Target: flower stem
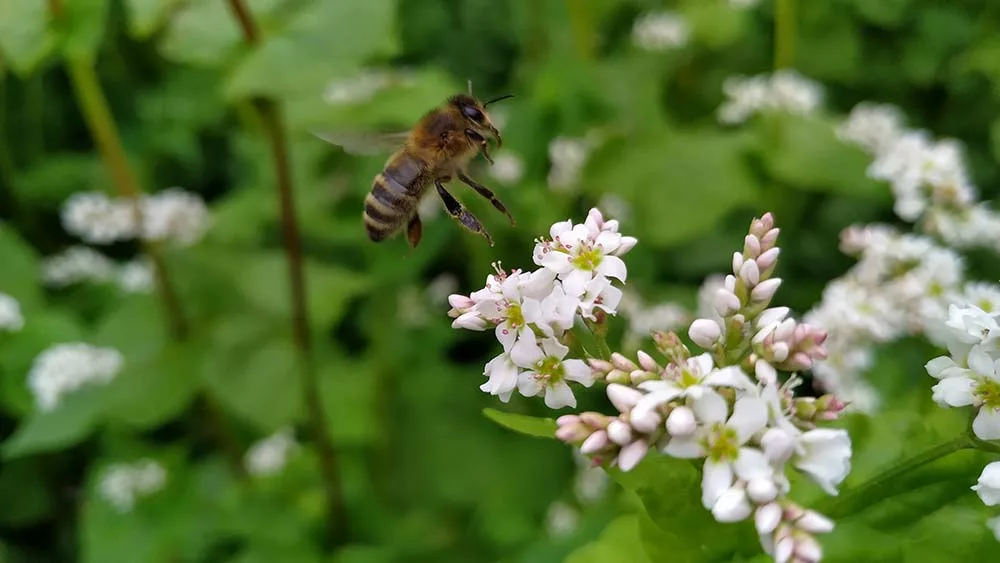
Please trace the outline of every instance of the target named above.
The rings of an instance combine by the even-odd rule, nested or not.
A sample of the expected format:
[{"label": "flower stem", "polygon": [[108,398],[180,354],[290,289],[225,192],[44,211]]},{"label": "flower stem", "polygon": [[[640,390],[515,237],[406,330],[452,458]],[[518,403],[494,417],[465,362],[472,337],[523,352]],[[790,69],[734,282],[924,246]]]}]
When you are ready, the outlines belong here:
[{"label": "flower stem", "polygon": [[[887,493],[878,491],[889,485],[902,476],[951,454],[964,449],[974,449],[978,447],[974,442],[964,435],[932,447],[895,465],[873,477],[860,485],[848,491],[823,511],[828,516],[835,518],[847,516],[857,511],[864,506],[869,506],[895,495],[891,490]],[[862,505],[857,504],[859,500],[863,501]]]},{"label": "flower stem", "polygon": [[[304,397],[317,448],[327,500],[331,543],[338,545],[346,539],[347,517],[341,493],[339,467],[336,451],[329,433],[320,397],[318,375],[314,366],[308,317],[301,241],[295,208],[292,178],[282,109],[275,101],[257,97],[251,101],[260,118],[273,160],[282,222],[283,239],[286,252],[292,304],[292,325],[293,339],[304,381]],[[251,14],[243,0],[229,0],[229,5],[242,30],[246,42],[251,45],[259,44],[260,37]]]},{"label": "flower stem", "polygon": [[606,336],[607,329],[606,324],[600,323],[596,323],[588,319],[585,319],[585,323],[593,336],[598,346],[601,359],[610,361],[612,353],[607,341]]},{"label": "flower stem", "polygon": [[794,65],[795,47],[796,21],[795,0],[776,0],[775,9],[774,70],[789,68]]}]

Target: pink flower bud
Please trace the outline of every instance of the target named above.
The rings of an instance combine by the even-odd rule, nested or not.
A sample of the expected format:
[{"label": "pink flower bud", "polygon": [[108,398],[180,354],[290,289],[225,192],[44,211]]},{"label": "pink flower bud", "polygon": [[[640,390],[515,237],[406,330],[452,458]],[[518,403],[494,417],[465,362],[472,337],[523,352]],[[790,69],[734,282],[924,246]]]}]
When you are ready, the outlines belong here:
[{"label": "pink flower bud", "polygon": [[718,341],[721,336],[721,328],[716,321],[710,319],[700,318],[693,321],[689,328],[688,335],[692,341],[703,348],[708,349],[712,347]]},{"label": "pink flower bud", "polygon": [[621,371],[623,370],[614,369],[609,372],[605,378],[605,382],[612,383],[626,384],[630,382],[628,373]]},{"label": "pink flower bud", "polygon": [[637,238],[630,236],[623,236],[619,246],[612,254],[616,256],[621,256],[629,252],[638,242]]},{"label": "pink flower bud", "polygon": [[640,350],[637,354],[637,356],[640,365],[644,370],[652,372],[658,372],[661,368],[652,356],[645,352]]},{"label": "pink flower bud", "polygon": [[585,454],[591,454],[599,452],[608,445],[608,433],[604,430],[598,430],[589,436],[582,444],[580,448],[580,451]]},{"label": "pink flower bud", "polygon": [[765,302],[769,302],[772,298],[781,284],[781,278],[771,278],[762,282],[761,282],[751,290],[751,300],[758,303]]},{"label": "pink flower bud", "polygon": [[760,241],[754,234],[749,234],[745,237],[744,246],[744,254],[752,258],[756,258],[761,254]]},{"label": "pink flower bud", "polygon": [[562,425],[555,431],[555,437],[561,441],[568,443],[574,443],[582,441],[592,434],[591,430],[584,425],[579,423],[576,424]]},{"label": "pink flower bud", "polygon": [[646,371],[641,369],[637,369],[629,373],[629,381],[634,387],[643,382],[658,378],[657,374]]},{"label": "pink flower bud", "polygon": [[793,555],[796,543],[790,532],[786,532],[782,533],[786,526],[779,525],[779,527],[775,534],[776,538],[774,552],[774,559],[775,563],[787,563]]},{"label": "pink flower bud", "polygon": [[607,429],[607,434],[610,441],[621,446],[628,445],[632,440],[632,428],[626,423],[620,420],[614,420],[609,425]]},{"label": "pink flower bud", "polygon": [[796,527],[813,534],[822,533],[828,533],[832,531],[835,526],[834,522],[825,516],[813,510],[806,510],[804,514],[798,519],[794,523]]},{"label": "pink flower bud", "polygon": [[762,504],[774,501],[777,496],[778,491],[772,479],[766,478],[753,478],[747,484],[747,496],[756,504]]},{"label": "pink flower bud", "polygon": [[681,406],[674,409],[668,416],[666,423],[666,429],[671,436],[682,438],[689,436],[695,431],[697,423],[693,412],[689,407]]},{"label": "pink flower bud", "polygon": [[738,270],[740,279],[749,287],[754,287],[760,282],[760,271],[757,262],[754,260],[747,260],[742,265],[740,269]]},{"label": "pink flower bud", "polygon": [[590,209],[588,215],[585,220],[585,224],[595,230],[601,230],[604,223],[604,219],[603,215],[599,209],[595,207]]},{"label": "pink flower bud", "polygon": [[774,331],[774,340],[779,341],[789,341],[794,339],[794,335],[797,328],[797,325],[794,319],[786,319],[777,325]]},{"label": "pink flower bud", "polygon": [[754,517],[756,528],[759,534],[764,535],[771,534],[777,527],[781,521],[782,513],[781,507],[775,502],[772,502],[759,507],[756,511]]},{"label": "pink flower bud", "polygon": [[780,251],[780,247],[773,247],[766,251],[761,253],[759,257],[756,259],[758,266],[762,272],[770,271],[776,264]]},{"label": "pink flower bud", "polygon": [[690,352],[677,335],[675,332],[654,331],[653,338],[658,350],[667,358],[670,363],[680,364],[685,362],[690,356]]},{"label": "pink flower bud", "polygon": [[615,219],[611,219],[609,220],[605,220],[601,228],[601,229],[605,231],[618,233],[619,228],[619,221]]},{"label": "pink flower bud", "polygon": [[786,368],[790,371],[796,371],[807,370],[811,368],[813,364],[813,360],[807,354],[800,352],[794,354],[785,362]]},{"label": "pink flower bud", "polygon": [[717,312],[722,316],[727,316],[740,309],[742,305],[738,297],[733,292],[719,287],[715,296],[714,305]]},{"label": "pink flower bud", "polygon": [[619,384],[614,383],[607,386],[606,393],[609,399],[618,411],[622,413],[629,412],[638,402],[643,397],[643,393],[636,389]]},{"label": "pink flower bud", "polygon": [[780,233],[780,229],[775,228],[770,230],[761,237],[760,236],[762,250],[766,250],[775,247],[777,239]]},{"label": "pink flower bud", "polygon": [[453,294],[448,296],[448,301],[451,307],[463,312],[467,309],[475,305],[475,303],[470,297],[463,295]]},{"label": "pink flower bud", "polygon": [[612,419],[609,417],[600,413],[588,411],[580,414],[581,422],[591,428],[598,429],[604,429]]},{"label": "pink flower bud", "polygon": [[562,426],[572,424],[576,424],[580,423],[580,416],[573,414],[567,414],[559,417],[556,420],[557,425]]},{"label": "pink flower bud", "polygon": [[777,363],[782,363],[789,357],[789,348],[786,342],[774,342],[770,347],[768,351],[770,352],[770,358]]},{"label": "pink flower bud", "polygon": [[621,470],[625,472],[629,471],[639,464],[646,455],[650,446],[644,439],[639,439],[622,448],[618,456],[618,465]]},{"label": "pink flower bud", "polygon": [[626,372],[630,372],[639,368],[637,365],[623,355],[615,351],[611,356],[611,362],[616,368]]},{"label": "pink flower bud", "polygon": [[485,330],[488,325],[487,321],[483,318],[475,311],[469,311],[461,315],[451,323],[452,328],[479,331]]},{"label": "pink flower bud", "polygon": [[606,374],[610,372],[613,369],[611,364],[606,361],[598,359],[589,359],[588,362],[592,370],[597,373]]},{"label": "pink flower bud", "polygon": [[745,260],[744,256],[738,252],[734,252],[732,260],[732,271],[736,273],[740,272]]},{"label": "pink flower bud", "polygon": [[820,545],[811,535],[799,534],[796,540],[793,555],[804,563],[812,563],[819,562],[822,558],[822,550]]},{"label": "pink flower bud", "polygon": [[655,410],[658,405],[654,403],[648,402],[643,403],[641,402],[629,413],[629,420],[634,429],[643,433],[652,433],[663,421],[662,416]]}]

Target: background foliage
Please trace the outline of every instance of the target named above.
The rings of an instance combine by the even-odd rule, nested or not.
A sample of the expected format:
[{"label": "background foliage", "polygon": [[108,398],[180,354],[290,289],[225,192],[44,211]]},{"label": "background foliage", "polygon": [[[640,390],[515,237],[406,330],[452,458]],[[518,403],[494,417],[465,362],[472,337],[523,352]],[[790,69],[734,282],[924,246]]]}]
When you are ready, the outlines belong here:
[{"label": "background foliage", "polygon": [[[705,276],[725,271],[752,215],[772,210],[782,230],[781,301],[800,314],[817,301],[824,285],[852,264],[837,249],[839,231],[852,223],[894,220],[889,188],[865,178],[866,157],[822,127],[864,99],[903,107],[911,125],[961,139],[983,200],[996,196],[1000,155],[1000,5],[986,0],[839,0],[797,3],[794,68],[826,85],[825,113],[817,121],[785,116],[779,128],[761,119],[742,127],[720,127],[715,117],[726,76],[770,71],[774,54],[774,5],[737,10],[722,0],[573,0],[545,2],[514,0],[250,0],[264,40],[249,48],[226,3],[218,0],[62,0],[63,17],[54,21],[45,1],[0,2],[0,131],[0,289],[20,299],[28,325],[0,343],[0,561],[258,562],[557,561],[644,561],[638,541],[668,532],[680,550],[690,540],[668,506],[638,515],[630,486],[580,509],[580,521],[570,534],[550,534],[545,519],[554,500],[574,504],[574,458],[559,442],[526,438],[499,427],[481,413],[496,403],[478,390],[491,339],[450,329],[442,294],[426,290],[453,280],[455,292],[479,288],[495,259],[510,267],[527,267],[533,238],[613,194],[624,203],[623,230],[641,241],[629,257],[629,286],[651,302],[672,299],[692,306]],[[169,251],[166,260],[192,331],[186,341],[171,341],[156,297],[89,285],[51,292],[40,285],[39,260],[77,242],[60,228],[59,207],[74,191],[114,189],[74,97],[67,60],[94,65],[139,181],[150,192],[178,185],[202,195],[213,208],[213,228],[196,247]],[[454,191],[489,227],[497,246],[464,234],[442,213],[426,220],[424,240],[415,253],[400,239],[374,247],[359,222],[363,197],[385,156],[351,157],[314,138],[309,131],[334,127],[403,128],[469,80],[479,95],[516,94],[502,104],[504,149],[524,160],[524,177],[504,184],[478,169],[519,221],[516,230],[471,191]],[[338,456],[349,526],[347,546],[327,553],[322,492],[314,450],[307,439],[280,477],[252,480],[237,469],[247,446],[287,424],[304,425],[306,411],[288,326],[290,307],[271,162],[251,98],[272,97],[286,109],[296,198],[302,227],[321,396]],[[951,561],[957,544],[971,557],[997,551],[983,524],[981,504],[969,491],[984,458],[964,453],[929,467],[898,488],[909,493],[855,518],[845,518],[826,540],[829,561]],[[923,364],[935,352],[921,342],[903,342],[881,356],[871,379],[894,400],[880,417],[850,421],[856,454],[850,485],[899,456],[961,429],[965,421],[931,404]],[[24,378],[36,354],[55,342],[76,340],[116,347],[126,356],[126,369],[112,385],[76,394],[50,415],[35,414]],[[168,488],[123,517],[96,495],[96,475],[109,463],[143,456],[157,458],[169,471]],[[693,31],[689,46],[665,53],[642,52],[630,43],[632,24],[642,12],[667,7],[687,18]],[[549,189],[550,143],[559,136],[582,137],[594,130],[603,138],[571,189]],[[375,71],[389,72],[391,80],[369,98],[343,105],[323,100],[328,85]],[[543,414],[541,403],[515,397],[504,411]],[[1000,276],[994,260],[978,260],[971,267],[989,280]],[[121,243],[105,250],[116,259],[133,256],[139,247]],[[661,481],[665,492],[691,479],[668,470]],[[600,392],[583,399],[601,409]]]}]

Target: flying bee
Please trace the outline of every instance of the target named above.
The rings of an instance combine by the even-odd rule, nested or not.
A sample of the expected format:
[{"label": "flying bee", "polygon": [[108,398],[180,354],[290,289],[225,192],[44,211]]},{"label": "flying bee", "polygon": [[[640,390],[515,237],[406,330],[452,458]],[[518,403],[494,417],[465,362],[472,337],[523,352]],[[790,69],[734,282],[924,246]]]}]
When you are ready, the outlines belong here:
[{"label": "flying bee", "polygon": [[481,222],[447,190],[445,184],[456,178],[485,198],[515,225],[515,221],[504,205],[491,190],[469,177],[467,167],[470,160],[480,153],[492,166],[493,162],[489,152],[488,139],[493,138],[500,149],[503,138],[485,110],[488,105],[513,96],[505,95],[482,103],[471,94],[471,81],[468,94],[462,93],[450,97],[442,105],[429,111],[408,131],[397,133],[316,133],[318,137],[341,147],[351,154],[371,154],[380,150],[395,150],[375,178],[364,202],[363,221],[370,240],[380,242],[393,236],[405,227],[408,243],[414,249],[420,242],[423,228],[418,209],[420,202],[433,185],[449,215],[467,230],[482,235],[492,247],[493,240]]}]

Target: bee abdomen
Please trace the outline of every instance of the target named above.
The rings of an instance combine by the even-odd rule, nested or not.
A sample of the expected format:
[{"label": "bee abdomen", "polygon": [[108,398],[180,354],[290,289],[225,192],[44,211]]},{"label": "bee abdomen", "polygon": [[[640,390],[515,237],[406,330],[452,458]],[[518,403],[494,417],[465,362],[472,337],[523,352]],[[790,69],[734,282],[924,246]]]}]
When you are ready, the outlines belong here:
[{"label": "bee abdomen", "polygon": [[394,180],[383,172],[376,175],[369,193],[366,197],[363,218],[369,237],[372,241],[378,242],[387,238],[397,231],[407,220],[416,206],[417,200],[411,196],[407,187]]}]

